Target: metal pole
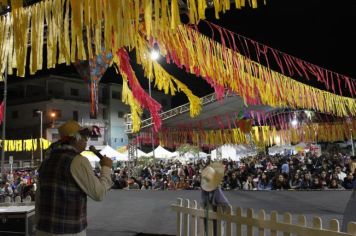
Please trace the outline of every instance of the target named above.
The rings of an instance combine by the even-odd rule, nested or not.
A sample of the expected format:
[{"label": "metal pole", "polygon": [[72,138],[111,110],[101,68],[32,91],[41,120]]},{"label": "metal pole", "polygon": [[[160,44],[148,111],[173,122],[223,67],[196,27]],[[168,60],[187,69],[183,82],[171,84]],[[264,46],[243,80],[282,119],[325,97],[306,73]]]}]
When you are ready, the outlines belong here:
[{"label": "metal pole", "polygon": [[355,156],[355,150],[353,138],[352,129],[351,130],[351,142],[352,152],[352,156]]},{"label": "metal pole", "polygon": [[[153,127],[151,129],[151,138],[152,148],[153,158],[155,158],[154,144],[154,140]],[[152,97],[151,94],[151,81],[149,78],[149,96]]]},{"label": "metal pole", "polygon": [[1,173],[4,177],[5,173],[5,149],[5,144],[6,126],[6,115],[7,91],[7,75],[8,77],[7,62],[6,64],[4,76],[4,84],[3,103],[3,113],[2,132],[2,141],[1,160]]},{"label": "metal pole", "polygon": [[40,161],[42,164],[43,158],[43,145],[42,141],[43,135],[43,113],[44,112],[40,111]]}]

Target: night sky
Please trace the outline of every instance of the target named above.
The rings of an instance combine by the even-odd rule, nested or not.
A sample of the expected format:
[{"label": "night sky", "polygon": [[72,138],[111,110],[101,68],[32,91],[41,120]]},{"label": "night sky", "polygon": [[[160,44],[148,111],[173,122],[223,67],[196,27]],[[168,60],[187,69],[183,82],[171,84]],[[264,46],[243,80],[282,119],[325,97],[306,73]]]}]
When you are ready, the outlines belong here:
[{"label": "night sky", "polygon": [[[213,9],[208,10],[207,15],[207,19],[234,32],[284,52],[335,72],[356,78],[356,68],[355,64],[356,46],[356,29],[355,25],[356,21],[356,1],[352,0],[340,0],[336,1],[326,0],[267,0],[267,6],[260,5],[258,9],[246,8],[242,10],[233,9],[224,14],[221,14],[219,20],[215,20]],[[161,58],[160,62],[168,71],[190,87],[196,95],[203,96],[213,91],[207,83],[200,78],[187,74],[173,65],[166,65]],[[73,67],[67,67],[60,65],[55,69],[46,71],[38,72],[34,77],[47,74],[64,74],[77,73]],[[121,79],[115,73],[114,69],[109,69],[102,79],[102,82],[121,82]],[[134,68],[144,88],[148,87],[146,79],[142,78],[143,74],[140,66],[134,64]],[[173,98],[173,104],[174,106],[187,102],[184,95],[180,95]],[[294,78],[304,83],[323,88],[320,84],[298,78]],[[199,27],[203,33],[209,35],[209,29],[202,23]],[[9,79],[14,80],[19,78],[12,77]],[[181,20],[185,21],[183,15]]]}]

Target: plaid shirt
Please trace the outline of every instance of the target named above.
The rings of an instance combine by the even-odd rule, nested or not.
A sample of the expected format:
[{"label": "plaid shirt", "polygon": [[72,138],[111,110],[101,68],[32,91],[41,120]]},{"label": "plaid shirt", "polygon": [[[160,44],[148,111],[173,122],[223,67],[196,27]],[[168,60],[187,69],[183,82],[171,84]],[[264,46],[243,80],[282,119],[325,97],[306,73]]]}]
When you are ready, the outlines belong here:
[{"label": "plaid shirt", "polygon": [[70,169],[71,164],[74,158],[78,153],[73,147],[66,145],[60,146],[53,146],[50,150],[49,155],[43,162],[39,170],[39,179],[40,203],[37,207],[36,211],[37,217],[37,228],[38,230],[55,234],[74,234],[83,231],[87,226],[87,214],[86,210],[87,206],[87,195],[82,191],[73,178]]}]

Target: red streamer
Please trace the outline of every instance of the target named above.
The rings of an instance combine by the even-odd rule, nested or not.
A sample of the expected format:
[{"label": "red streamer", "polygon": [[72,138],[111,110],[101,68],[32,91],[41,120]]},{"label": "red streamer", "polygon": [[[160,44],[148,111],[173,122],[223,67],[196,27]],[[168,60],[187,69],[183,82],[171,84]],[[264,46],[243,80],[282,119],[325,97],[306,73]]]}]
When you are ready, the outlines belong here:
[{"label": "red streamer", "polygon": [[125,49],[121,48],[117,52],[118,57],[120,61],[120,70],[126,74],[129,84],[132,90],[132,94],[142,107],[149,110],[153,121],[153,127],[155,132],[157,132],[161,126],[162,122],[159,113],[161,110],[161,105],[145,92],[139,83],[133,70],[130,63],[130,59],[128,54]]}]

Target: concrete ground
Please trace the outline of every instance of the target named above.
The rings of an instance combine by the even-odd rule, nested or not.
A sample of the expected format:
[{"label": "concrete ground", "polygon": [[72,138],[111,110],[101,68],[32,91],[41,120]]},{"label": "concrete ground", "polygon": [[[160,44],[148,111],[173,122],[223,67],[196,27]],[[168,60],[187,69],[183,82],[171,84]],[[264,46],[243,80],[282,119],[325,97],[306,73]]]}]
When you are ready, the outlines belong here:
[{"label": "concrete ground", "polygon": [[[178,197],[188,199],[200,200],[200,191],[137,191],[111,190],[103,202],[88,201],[88,228],[87,235],[90,236],[98,235],[103,236],[128,236],[143,233],[155,235],[175,235],[176,223],[176,215],[170,208],[171,204],[175,203]],[[348,191],[308,191],[304,192],[288,191],[230,191],[225,193],[233,207],[253,208],[257,213],[259,209],[265,209],[267,213],[276,209],[279,213],[290,212],[294,216],[300,214],[306,215],[308,219],[315,215],[320,216],[323,220],[323,225],[327,226],[330,219],[339,219],[341,226],[343,222],[356,221],[356,214],[354,214],[356,207],[356,192]]]}]

